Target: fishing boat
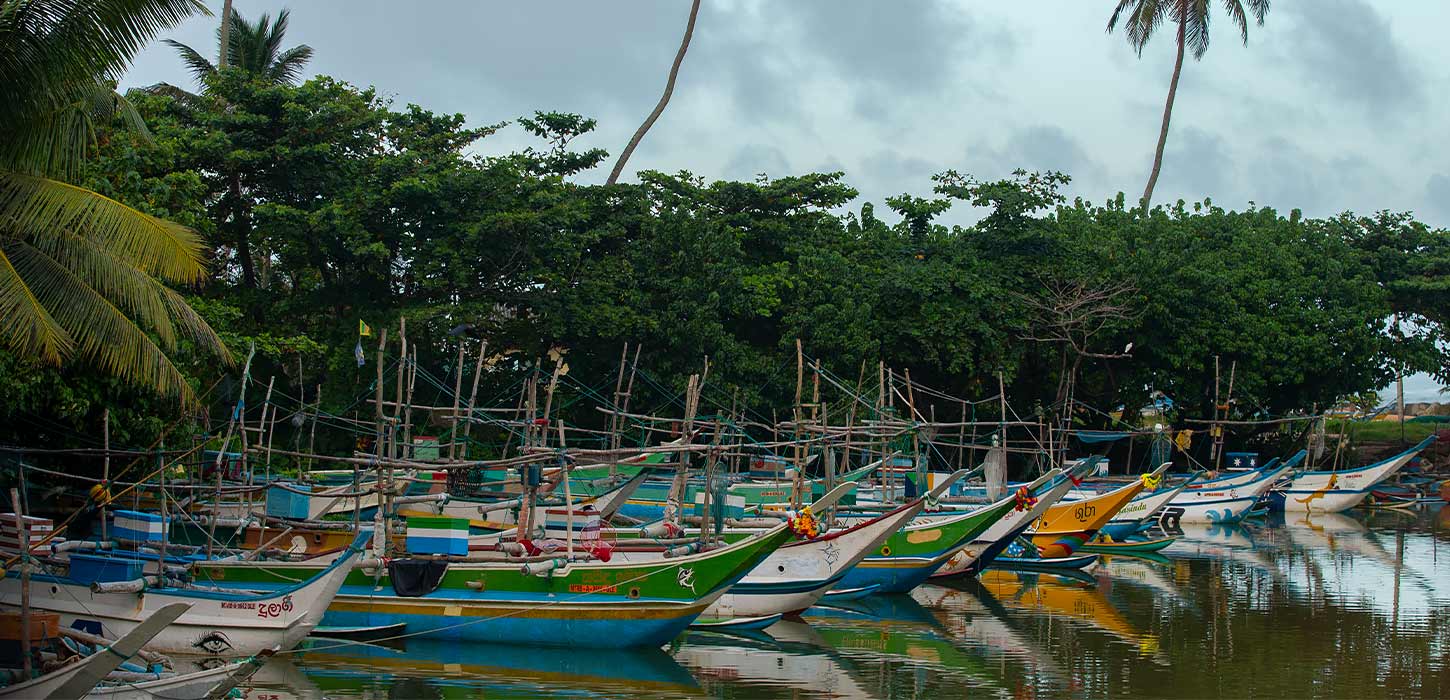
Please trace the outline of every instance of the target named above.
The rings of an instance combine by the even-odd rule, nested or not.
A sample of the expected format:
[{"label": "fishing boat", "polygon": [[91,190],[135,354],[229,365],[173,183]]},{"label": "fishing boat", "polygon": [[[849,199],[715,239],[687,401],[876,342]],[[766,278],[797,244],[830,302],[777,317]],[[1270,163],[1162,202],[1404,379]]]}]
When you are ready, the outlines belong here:
[{"label": "fishing boat", "polygon": [[[803,478],[798,482],[793,480],[765,481],[751,479],[738,481],[729,485],[726,497],[736,501],[738,507],[755,510],[772,507],[780,508],[791,502],[797,490],[801,493],[801,500],[815,500],[827,491],[827,478],[807,479]],[[672,485],[669,480],[658,479],[645,482],[618,512],[622,515],[640,521],[654,521],[664,516]],[[878,469],[881,464],[879,460],[834,477],[833,483],[859,482]],[[703,480],[693,479],[686,486],[682,502],[688,505],[700,502],[703,497]]]},{"label": "fishing boat", "polygon": [[1061,502],[1048,509],[1029,532],[1030,539],[1037,548],[1040,557],[1052,559],[1070,556],[1077,548],[1088,541],[1126,505],[1142,491],[1148,483],[1157,481],[1169,465],[1165,463],[1151,473],[1113,491],[1085,500],[1074,502]]},{"label": "fishing boat", "polygon": [[[1256,481],[1264,474],[1276,470],[1279,465],[1277,457],[1256,468],[1240,471],[1233,471],[1221,476],[1201,480],[1189,486],[1189,490],[1219,490],[1237,487]],[[1281,465],[1292,469],[1297,467],[1307,456],[1307,450],[1299,450]]]},{"label": "fishing boat", "polygon": [[1140,540],[1108,541],[1097,539],[1081,546],[1079,551],[1102,554],[1141,553],[1157,552],[1170,546],[1177,540],[1175,536]]},{"label": "fishing boat", "polygon": [[[165,580],[139,579],[139,562],[101,557],[71,558],[65,574],[31,573],[32,607],[60,614],[61,624],[112,637],[126,635],[164,607],[176,603],[189,603],[191,608],[147,643],[149,648],[166,654],[238,657],[254,655],[273,648],[291,649],[317,626],[372,533],[364,532],[327,566],[321,566],[265,593],[167,585]],[[21,573],[10,571],[0,583],[0,602],[16,606],[21,599]],[[242,568],[253,565],[250,561],[233,564]]]},{"label": "fishing boat", "polygon": [[1016,571],[1042,571],[1049,572],[1081,570],[1097,562],[1098,558],[1096,554],[1077,555],[1062,557],[1050,558],[1027,556],[1014,556],[1010,553],[999,557],[989,566],[993,568]]},{"label": "fishing boat", "polygon": [[[387,565],[353,570],[323,620],[330,626],[358,627],[406,624],[409,635],[463,641],[594,648],[644,647],[662,644],[681,632],[715,600],[792,536],[787,524],[783,523],[756,536],[708,551],[647,561],[569,561],[563,554],[512,561],[457,560],[444,557],[392,559]],[[307,561],[243,565],[217,561],[198,570],[198,575],[228,588],[272,588],[316,571],[322,563]]]},{"label": "fishing boat", "polygon": [[982,570],[1004,551],[1053,505],[1057,504],[1074,485],[1068,474],[1055,469],[1030,485],[1038,490],[1027,489],[1027,493],[1037,493],[1035,503],[1022,503],[996,523],[955,552],[931,578],[943,578],[974,575]]},{"label": "fishing boat", "polygon": [[[80,661],[0,689],[0,698],[51,698],[66,700],[82,698],[110,674],[136,654],[169,625],[191,608],[188,603],[172,603],[156,609],[145,619],[112,644],[105,645]],[[32,623],[30,629],[22,629],[21,634],[34,637],[37,626]],[[53,637],[59,633],[56,629],[54,634],[41,635]],[[47,626],[42,622],[40,628]]]},{"label": "fishing boat", "polygon": [[858,588],[876,584],[878,593],[905,593],[924,582],[939,569],[963,546],[981,534],[1020,505],[1015,493],[979,509],[914,523],[894,533],[882,544],[847,573],[837,588]]},{"label": "fishing boat", "polygon": [[1181,521],[1192,522],[1228,523],[1241,521],[1258,503],[1263,495],[1293,468],[1287,463],[1268,471],[1252,472],[1257,478],[1231,486],[1210,488],[1193,488],[1185,490],[1176,496],[1167,506],[1160,517],[1160,521],[1173,522]]},{"label": "fishing boat", "polygon": [[918,499],[881,516],[817,537],[785,544],[763,561],[710,606],[703,616],[711,618],[751,617],[800,611],[812,606],[844,579],[854,567],[915,517],[925,505],[926,499]]},{"label": "fishing boat", "polygon": [[1288,512],[1333,513],[1341,512],[1360,504],[1376,486],[1393,475],[1436,440],[1433,434],[1411,448],[1393,456],[1366,466],[1353,469],[1334,471],[1308,471],[1298,473],[1284,485],[1270,491],[1271,507]]},{"label": "fishing boat", "polygon": [[1191,476],[1170,489],[1161,487],[1140,494],[1131,501],[1110,521],[1100,529],[1098,541],[1119,541],[1126,540],[1151,526],[1151,522],[1176,498],[1180,496],[1195,480],[1195,476]]}]

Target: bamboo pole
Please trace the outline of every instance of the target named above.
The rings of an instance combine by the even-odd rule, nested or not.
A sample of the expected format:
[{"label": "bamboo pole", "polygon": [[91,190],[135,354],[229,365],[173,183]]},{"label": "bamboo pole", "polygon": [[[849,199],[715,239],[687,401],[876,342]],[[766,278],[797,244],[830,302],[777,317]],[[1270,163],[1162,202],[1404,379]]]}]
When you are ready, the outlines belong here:
[{"label": "bamboo pole", "polygon": [[29,533],[17,488],[11,487],[10,497],[14,511],[14,520],[20,539],[20,550],[23,555],[21,559],[21,636],[22,668],[26,680],[30,679],[32,674],[31,649],[30,553]]},{"label": "bamboo pole", "polygon": [[[315,440],[317,423],[319,418],[322,397],[323,383],[318,383],[314,398],[314,407],[309,434],[308,449],[309,454],[315,450]],[[310,475],[313,466],[313,462],[310,458],[307,463],[307,471]]]},{"label": "bamboo pole", "polygon": [[[487,346],[487,340],[480,340],[480,346],[471,387],[470,395],[467,406],[469,419],[464,424],[464,456],[467,457],[468,449],[468,443],[471,433],[472,418],[477,394],[478,386],[483,367]],[[455,431],[456,429],[456,414],[455,416]]]},{"label": "bamboo pole", "polygon": [[[216,524],[220,511],[222,491],[222,464],[240,414],[244,411],[246,386],[249,380],[251,364],[255,354],[255,343],[249,345],[249,351],[244,365],[237,403],[229,420],[226,432],[214,463],[216,474],[216,483],[214,499],[212,505],[212,517],[208,525],[207,558],[212,559]],[[242,454],[245,465],[245,449]]]},{"label": "bamboo pole", "polygon": [[103,445],[105,452],[103,467],[102,496],[99,510],[101,521],[102,542],[109,541],[109,529],[107,508],[109,503],[110,475],[111,460],[110,453],[110,412],[108,407],[103,410]]},{"label": "bamboo pole", "polygon": [[265,433],[265,452],[264,481],[270,481],[270,469],[272,458],[271,448],[272,444],[272,436],[275,426],[275,408],[270,401],[275,382],[275,375],[271,375],[264,398],[262,409],[262,418],[259,426]]},{"label": "bamboo pole", "polygon": [[455,461],[456,455],[458,431],[460,427],[457,419],[460,407],[465,343],[460,339],[456,363],[456,376],[453,397],[453,408],[452,415],[454,419],[451,425],[450,434],[450,441],[448,453],[448,461]]},{"label": "bamboo pole", "polygon": [[403,415],[403,406],[405,382],[405,375],[408,362],[408,346],[406,334],[406,317],[401,317],[399,338],[400,346],[399,362],[396,375],[396,401],[393,419],[393,427],[390,431],[390,445],[389,456],[395,459],[401,457],[398,442],[398,427],[401,423]]}]

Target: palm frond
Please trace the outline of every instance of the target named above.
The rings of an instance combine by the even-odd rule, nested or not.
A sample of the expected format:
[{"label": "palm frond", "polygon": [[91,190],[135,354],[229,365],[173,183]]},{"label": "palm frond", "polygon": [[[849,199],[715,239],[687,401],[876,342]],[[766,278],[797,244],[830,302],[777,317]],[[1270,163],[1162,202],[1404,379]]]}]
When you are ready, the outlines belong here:
[{"label": "palm frond", "polygon": [[25,242],[70,271],[73,276],[106,298],[125,313],[138,325],[154,332],[168,351],[176,347],[176,330],[163,297],[158,291],[163,285],[125,261],[109,254],[103,247],[81,236],[62,230],[43,240]]},{"label": "palm frond", "polygon": [[24,122],[69,101],[99,79],[116,79],[136,53],[157,34],[176,25],[193,14],[208,12],[200,0],[91,0],[82,3],[75,0],[0,0],[0,123]]},{"label": "palm frond", "polygon": [[1184,37],[1185,47],[1195,60],[1201,59],[1208,49],[1210,36],[1209,29],[1211,14],[1208,4],[1208,0],[1184,0],[1184,9],[1185,15],[1182,20],[1184,24]]},{"label": "palm frond", "polygon": [[161,42],[175,49],[185,65],[199,85],[204,85],[205,79],[214,74],[217,70],[214,64],[208,59],[190,46],[171,39],[165,39]]},{"label": "palm frond", "polygon": [[294,84],[300,79],[313,54],[313,50],[310,46],[303,44],[286,51],[276,58],[268,69],[267,80],[276,85]]},{"label": "palm frond", "polygon": [[4,243],[0,241],[0,342],[21,353],[53,364],[70,354],[73,348],[70,336],[50,314],[29,287],[6,255]]},{"label": "palm frond", "polygon": [[158,94],[169,98],[185,109],[199,109],[204,106],[204,97],[183,88],[176,87],[169,83],[158,83],[153,86],[138,88],[144,93]]},{"label": "palm frond", "polygon": [[145,330],[154,331],[168,351],[175,348],[179,331],[200,346],[203,351],[231,363],[230,354],[212,328],[187,304],[182,296],[142,271],[113,256],[103,247],[81,236],[69,233],[42,242],[30,244],[66,268],[80,280],[105,297]]},{"label": "palm frond", "polygon": [[24,242],[12,240],[5,245],[5,251],[15,269],[33,291],[35,297],[75,339],[77,356],[129,381],[149,386],[166,395],[178,397],[186,404],[194,402],[193,392],[180,372],[157,344],[138,326],[104,296],[58,261]]},{"label": "palm frond", "polygon": [[1243,5],[1242,0],[1223,0],[1224,9],[1232,21],[1239,30],[1244,44],[1247,44],[1248,38],[1248,23],[1246,13]]},{"label": "palm frond", "polygon": [[204,277],[205,271],[201,256],[204,244],[195,232],[186,227],[154,217],[87,189],[50,179],[11,172],[0,172],[0,219],[6,230],[40,241],[53,237],[61,230],[74,231],[103,246],[112,254],[148,273],[176,283],[196,283]]}]

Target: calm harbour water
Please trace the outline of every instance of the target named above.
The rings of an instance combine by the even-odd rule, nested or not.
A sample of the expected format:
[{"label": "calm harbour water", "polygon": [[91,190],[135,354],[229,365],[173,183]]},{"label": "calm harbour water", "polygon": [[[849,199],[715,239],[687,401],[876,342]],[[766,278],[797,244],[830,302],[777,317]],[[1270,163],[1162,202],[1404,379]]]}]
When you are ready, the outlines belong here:
[{"label": "calm harbour water", "polygon": [[1450,508],[1424,511],[1385,511],[1267,520],[1243,526],[1185,526],[1182,539],[1156,557],[1108,557],[1079,577],[990,571],[979,580],[921,587],[909,596],[878,597],[809,611],[800,621],[783,621],[762,632],[739,635],[690,632],[662,651],[602,652],[525,649],[410,640],[402,647],[358,646],[310,651],[268,663],[245,692],[248,698],[449,698],[482,697],[808,698],[1089,697],[1141,698],[1258,697],[1432,698],[1450,696]]}]

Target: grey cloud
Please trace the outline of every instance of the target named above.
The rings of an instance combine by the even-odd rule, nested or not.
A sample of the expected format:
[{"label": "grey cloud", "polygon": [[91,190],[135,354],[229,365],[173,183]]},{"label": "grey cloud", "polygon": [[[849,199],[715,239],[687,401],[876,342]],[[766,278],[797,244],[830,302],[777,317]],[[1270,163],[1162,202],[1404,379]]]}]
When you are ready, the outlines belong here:
[{"label": "grey cloud", "polygon": [[[1169,136],[1155,197],[1160,203],[1175,200],[1200,201],[1206,197],[1216,198],[1228,192],[1233,176],[1233,165],[1229,152],[1229,145],[1223,136],[1190,126],[1174,130]],[[1144,153],[1144,166],[1152,155]]]},{"label": "grey cloud", "polygon": [[1433,215],[1435,219],[1431,224],[1444,227],[1450,225],[1450,176],[1436,172],[1428,178],[1425,188],[1426,213]]},{"label": "grey cloud", "polygon": [[1418,68],[1391,32],[1389,23],[1374,6],[1363,0],[1317,0],[1311,3],[1287,3],[1283,6],[1300,25],[1286,40],[1282,47],[1292,65],[1310,81],[1344,101],[1357,104],[1376,120],[1392,122],[1401,110],[1421,107],[1425,101]]},{"label": "grey cloud", "polygon": [[757,175],[764,174],[774,177],[792,174],[790,163],[784,152],[773,146],[761,144],[747,144],[737,149],[725,166],[722,175],[725,179],[746,180],[753,180]]}]

